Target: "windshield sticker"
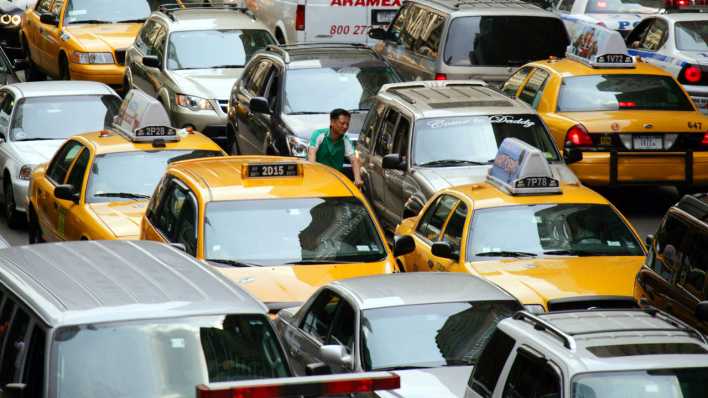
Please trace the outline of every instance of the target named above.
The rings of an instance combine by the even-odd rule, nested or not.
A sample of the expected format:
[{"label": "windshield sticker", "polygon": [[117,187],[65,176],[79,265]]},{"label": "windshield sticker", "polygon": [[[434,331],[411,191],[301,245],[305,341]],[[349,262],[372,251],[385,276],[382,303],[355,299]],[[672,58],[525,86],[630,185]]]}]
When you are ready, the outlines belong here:
[{"label": "windshield sticker", "polygon": [[499,123],[514,124],[523,126],[525,128],[533,127],[536,123],[532,120],[505,115],[496,115],[490,117],[489,120],[492,124]]},{"label": "windshield sticker", "polygon": [[370,247],[367,245],[356,245],[357,251],[363,251],[367,252],[371,251]]},{"label": "windshield sticker", "polygon": [[427,123],[428,127],[435,129],[442,128],[446,128],[467,125],[473,122],[474,119],[437,119],[433,120],[429,120]]}]

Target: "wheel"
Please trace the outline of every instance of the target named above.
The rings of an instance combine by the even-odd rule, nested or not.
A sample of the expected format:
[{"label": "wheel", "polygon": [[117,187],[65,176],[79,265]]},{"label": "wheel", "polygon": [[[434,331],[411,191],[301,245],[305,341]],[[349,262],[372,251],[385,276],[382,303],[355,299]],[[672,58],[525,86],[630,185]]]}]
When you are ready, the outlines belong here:
[{"label": "wheel", "polygon": [[8,226],[12,229],[19,229],[22,225],[22,220],[20,212],[17,211],[16,207],[16,203],[14,197],[14,193],[11,182],[8,182],[9,176],[5,176],[6,181],[4,185],[4,213]]},{"label": "wheel", "polygon": [[65,55],[60,55],[60,62],[59,66],[60,76],[60,80],[71,80],[71,75],[69,65]]},{"label": "wheel", "polygon": [[35,212],[32,207],[28,207],[28,232],[29,244],[33,244],[40,243],[44,242],[38,220]]},{"label": "wheel", "polygon": [[236,136],[236,132],[232,126],[230,122],[227,122],[227,126],[226,137],[227,135],[226,149],[225,147],[227,153],[233,155],[240,155],[241,153],[240,149],[238,145],[238,141]]}]

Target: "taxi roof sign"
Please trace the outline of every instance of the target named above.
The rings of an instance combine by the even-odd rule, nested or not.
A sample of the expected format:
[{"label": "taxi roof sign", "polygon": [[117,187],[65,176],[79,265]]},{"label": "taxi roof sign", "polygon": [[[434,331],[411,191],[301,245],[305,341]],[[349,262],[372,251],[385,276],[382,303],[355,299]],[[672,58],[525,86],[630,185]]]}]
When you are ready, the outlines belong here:
[{"label": "taxi roof sign", "polygon": [[581,22],[576,22],[569,25],[569,33],[571,38],[571,42],[566,51],[566,57],[588,65],[594,68],[633,68],[635,64],[634,58],[628,54],[626,45],[622,37],[619,32],[597,25]]},{"label": "taxi roof sign", "polygon": [[242,165],[242,174],[243,178],[263,178],[286,177],[298,177],[303,175],[302,166],[295,162],[258,162],[256,163],[250,163]]},{"label": "taxi roof sign", "polygon": [[168,115],[162,104],[157,100],[141,91],[135,90],[131,90],[126,95],[117,114],[114,118],[113,125],[116,130],[121,133],[134,142],[149,142],[157,140],[170,141],[177,141],[181,139],[176,130],[172,126]]},{"label": "taxi roof sign", "polygon": [[516,138],[506,138],[501,144],[492,166],[486,179],[491,183],[505,190],[513,195],[532,194],[552,194],[561,192],[559,181],[554,178],[549,164],[543,152],[537,148]]}]

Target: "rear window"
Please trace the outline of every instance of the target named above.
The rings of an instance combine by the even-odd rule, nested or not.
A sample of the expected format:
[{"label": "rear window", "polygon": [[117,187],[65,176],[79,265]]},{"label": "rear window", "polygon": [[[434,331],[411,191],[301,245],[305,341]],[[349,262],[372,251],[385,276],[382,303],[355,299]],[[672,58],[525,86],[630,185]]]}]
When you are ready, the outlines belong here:
[{"label": "rear window", "polygon": [[558,112],[608,111],[629,109],[640,110],[661,110],[690,111],[694,110],[688,98],[673,79],[667,76],[635,75],[594,75],[563,78],[558,101]]},{"label": "rear window", "polygon": [[557,18],[522,16],[474,16],[456,18],[451,22],[444,50],[444,62],[449,65],[456,66],[519,66],[534,60],[545,59],[552,55],[560,57],[564,54],[569,43],[567,33],[561,20]]},{"label": "rear window", "polygon": [[708,24],[704,19],[699,21],[693,21],[677,22],[675,26],[676,46],[679,50],[686,51],[708,51]]}]

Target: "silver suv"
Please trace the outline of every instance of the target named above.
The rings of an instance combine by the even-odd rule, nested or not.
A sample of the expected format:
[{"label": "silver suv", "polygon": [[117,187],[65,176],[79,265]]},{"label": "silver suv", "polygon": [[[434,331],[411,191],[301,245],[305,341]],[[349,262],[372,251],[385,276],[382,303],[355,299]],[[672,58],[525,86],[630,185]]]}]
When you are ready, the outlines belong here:
[{"label": "silver suv", "polygon": [[523,312],[501,321],[482,352],[469,380],[465,398],[529,397],[580,398],[625,398],[629,397],[656,398],[708,397],[708,346],[703,335],[674,318],[654,310],[612,311],[589,310],[582,312],[561,312],[536,316]]},{"label": "silver suv", "polygon": [[415,0],[404,2],[388,30],[377,28],[369,30],[369,37],[381,40],[374,48],[393,65],[405,80],[482,79],[494,85],[500,84],[520,66],[530,61],[563,56],[569,43],[568,35],[560,17],[533,5],[519,0],[469,0],[457,1],[435,0]]},{"label": "silver suv", "polygon": [[356,147],[361,160],[365,194],[388,230],[392,230],[402,219],[416,215],[430,197],[439,190],[451,186],[484,181],[501,142],[507,137],[515,137],[540,149],[549,161],[555,178],[567,183],[578,183],[578,179],[566,164],[579,160],[579,152],[567,151],[561,157],[546,127],[535,111],[523,102],[509,98],[489,88],[482,81],[424,81],[383,85],[365,121]]},{"label": "silver suv", "polygon": [[167,111],[174,126],[180,128],[191,127],[203,133],[226,147],[227,108],[230,89],[242,73],[246,64],[254,53],[275,41],[268,29],[246,11],[228,6],[174,8],[164,7],[150,16],[139,33],[133,45],[127,50],[125,86],[139,89],[160,100]]}]

